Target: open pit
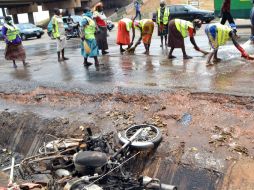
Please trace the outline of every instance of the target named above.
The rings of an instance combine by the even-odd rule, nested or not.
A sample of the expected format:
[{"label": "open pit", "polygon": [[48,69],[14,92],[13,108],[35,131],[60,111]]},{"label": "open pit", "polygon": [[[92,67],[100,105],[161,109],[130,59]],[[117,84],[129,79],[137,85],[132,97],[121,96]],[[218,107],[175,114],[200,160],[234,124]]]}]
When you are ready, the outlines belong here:
[{"label": "open pit", "polygon": [[100,94],[87,94],[80,92],[68,91],[62,91],[52,88],[39,88],[21,93],[11,92],[0,92],[0,130],[0,144],[1,150],[0,154],[1,168],[9,167],[11,155],[15,155],[18,163],[22,158],[36,154],[45,134],[50,134],[60,137],[78,137],[82,135],[78,126],[91,127],[94,132],[120,131],[133,124],[150,123],[161,128],[163,135],[163,140],[156,152],[148,157],[136,157],[134,170],[141,171],[148,176],[160,178],[162,182],[175,185],[180,189],[206,189],[210,190],[217,189],[254,189],[254,166],[253,162],[254,148],[254,98],[249,96],[238,96],[210,93],[192,93],[187,91],[163,92],[154,94],[136,93],[131,95],[119,92]]}]

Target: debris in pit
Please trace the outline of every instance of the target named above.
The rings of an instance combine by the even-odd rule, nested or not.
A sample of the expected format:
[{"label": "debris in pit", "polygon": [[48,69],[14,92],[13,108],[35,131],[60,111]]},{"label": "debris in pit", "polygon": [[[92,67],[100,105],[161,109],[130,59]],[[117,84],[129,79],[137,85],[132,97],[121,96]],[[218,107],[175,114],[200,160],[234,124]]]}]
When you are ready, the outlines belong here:
[{"label": "debris in pit", "polygon": [[192,152],[197,152],[199,150],[195,147],[191,147],[190,150]]},{"label": "debris in pit", "polygon": [[221,127],[215,126],[212,131],[212,132],[216,134],[213,134],[210,138],[209,144],[210,142],[210,144],[214,144],[216,146],[222,146],[226,144],[227,143],[229,143],[233,138],[234,140],[234,129],[232,128],[226,128],[222,129]]},{"label": "debris in pit", "polygon": [[249,156],[249,152],[247,148],[243,146],[238,144],[235,142],[231,143],[229,145],[230,148],[229,149],[234,152],[236,152],[242,155]]},{"label": "debris in pit", "polygon": [[192,121],[192,117],[191,114],[187,113],[184,113],[184,114],[180,120],[178,122],[184,126],[187,127],[190,123]]},{"label": "debris in pit", "polygon": [[[146,158],[149,159],[149,151],[155,151],[154,146],[162,141],[161,131],[155,126],[139,125],[134,128],[132,126],[124,131],[119,132],[117,136],[122,145],[121,147],[117,146],[111,143],[116,135],[110,133],[106,134],[98,134],[94,135],[87,130],[87,136],[81,139],[79,143],[73,147],[62,146],[62,144],[66,144],[70,141],[76,141],[76,139],[66,139],[58,138],[52,141],[46,142],[39,148],[45,150],[45,152],[39,154],[25,159],[20,163],[20,170],[24,175],[20,176],[29,176],[29,181],[31,176],[38,174],[45,174],[50,177],[50,181],[45,185],[50,189],[63,189],[67,183],[71,189],[85,189],[86,185],[92,183],[103,190],[105,185],[109,189],[118,189],[126,187],[130,188],[139,187],[141,189],[147,183],[144,183],[145,175],[142,179],[137,176],[135,172],[129,172],[126,163],[131,161],[130,165],[134,165],[134,158],[143,153]],[[160,180],[148,181],[149,185],[154,184],[154,187],[160,187]],[[37,183],[33,184],[26,184],[26,186],[31,187],[37,186]],[[103,179],[103,184],[98,180],[107,175],[107,177]],[[81,148],[79,144],[86,144],[85,148]],[[145,141],[150,142],[149,145],[142,143]],[[172,189],[176,189],[176,187],[171,185]],[[158,138],[154,140],[154,134]],[[75,167],[69,167],[71,163]],[[162,186],[170,186],[166,184],[162,184]],[[154,143],[151,147],[150,143]],[[136,173],[140,173],[137,169]],[[63,173],[67,173],[66,177]],[[56,149],[53,147],[59,147]],[[60,170],[62,172],[56,172]]]},{"label": "debris in pit", "polygon": [[163,122],[161,117],[157,115],[155,115],[151,118],[151,122],[149,122],[156,126],[162,128],[167,126],[167,124]]},{"label": "debris in pit", "polygon": [[106,112],[106,116],[112,120],[113,120],[114,125],[117,126],[123,126],[125,128],[136,123],[134,122],[133,118],[134,120],[134,114],[131,112],[121,112],[117,110],[114,111],[112,111]]},{"label": "debris in pit", "polygon": [[44,98],[46,98],[46,94],[36,94],[34,98],[36,101],[39,101],[43,99]]}]

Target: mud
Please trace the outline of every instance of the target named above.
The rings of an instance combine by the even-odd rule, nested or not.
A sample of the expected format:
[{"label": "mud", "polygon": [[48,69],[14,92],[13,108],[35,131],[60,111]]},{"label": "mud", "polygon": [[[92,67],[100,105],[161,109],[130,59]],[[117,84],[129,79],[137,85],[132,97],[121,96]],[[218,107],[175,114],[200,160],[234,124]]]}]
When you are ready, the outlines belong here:
[{"label": "mud", "polygon": [[[79,126],[90,127],[96,132],[120,131],[133,124],[148,123],[154,124],[161,128],[164,138],[156,153],[149,158],[137,160],[135,167],[140,169],[147,175],[160,178],[164,182],[176,185],[181,189],[222,189],[237,189],[243,181],[251,188],[253,176],[249,170],[250,175],[243,175],[230,186],[228,181],[232,181],[234,177],[229,171],[233,163],[238,163],[239,167],[245,167],[241,160],[248,159],[249,163],[253,163],[254,147],[253,134],[254,128],[254,98],[221,94],[193,93],[187,91],[165,92],[158,94],[123,94],[118,92],[99,94],[86,94],[78,92],[63,91],[47,88],[38,88],[32,91],[21,93],[0,93],[0,110],[4,110],[0,114],[0,146],[15,154],[18,159],[35,154],[42,143],[44,134],[51,134],[60,137],[80,137],[83,133],[79,130]],[[8,166],[8,158],[6,162],[1,160],[2,167]],[[248,164],[253,170],[253,164]]]}]

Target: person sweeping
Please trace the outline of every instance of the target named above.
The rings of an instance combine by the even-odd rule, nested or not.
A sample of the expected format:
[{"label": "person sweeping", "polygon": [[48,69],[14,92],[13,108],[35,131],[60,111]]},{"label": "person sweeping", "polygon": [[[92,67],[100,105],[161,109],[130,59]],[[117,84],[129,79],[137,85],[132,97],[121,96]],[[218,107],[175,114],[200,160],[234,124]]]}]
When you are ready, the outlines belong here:
[{"label": "person sweeping", "polygon": [[154,24],[153,20],[149,19],[143,19],[139,21],[135,21],[135,23],[134,24],[136,29],[140,30],[140,37],[136,43],[134,47],[128,49],[127,51],[130,53],[134,53],[135,50],[138,45],[142,43],[141,42],[142,40],[145,48],[145,52],[143,53],[149,55],[150,46],[153,32],[154,30]]},{"label": "person sweeping", "polygon": [[24,47],[23,48],[21,37],[20,37],[18,28],[13,24],[12,19],[10,16],[6,16],[5,18],[5,22],[2,28],[2,35],[4,39],[6,44],[5,53],[5,59],[8,60],[12,60],[14,68],[17,68],[16,61],[22,61],[24,66],[28,65],[27,64],[25,60],[26,59],[26,55]]},{"label": "person sweeping", "polygon": [[82,23],[82,28],[81,47],[81,54],[84,58],[84,66],[89,66],[93,64],[89,62],[88,61],[88,57],[93,57],[95,62],[95,66],[98,66],[99,64],[98,57],[99,51],[96,40],[95,36],[96,30],[96,25],[93,19],[92,18],[93,14],[89,8],[85,8],[84,11]]},{"label": "person sweeping", "polygon": [[[124,18],[120,20],[118,24],[117,39],[117,44],[120,45],[120,51],[121,53],[125,51],[123,48],[124,45],[127,45],[129,49],[133,44],[133,43],[135,36],[135,29],[133,20],[132,20],[128,18]],[[130,30],[132,30],[132,40],[130,40]]]},{"label": "person sweeping", "polygon": [[206,55],[209,53],[205,51],[200,49],[197,45],[194,38],[195,35],[197,30],[201,28],[202,23],[199,19],[198,21],[197,19],[192,22],[187,21],[180,19],[174,19],[169,22],[169,27],[168,25],[169,30],[168,45],[168,47],[171,47],[168,57],[168,59],[170,59],[177,58],[171,54],[173,53],[173,52],[175,48],[181,48],[182,50],[184,60],[185,59],[191,59],[192,57],[187,55],[185,48],[184,39],[185,38],[189,36],[190,38],[190,40],[194,47],[194,49]]},{"label": "person sweeping", "polygon": [[219,47],[224,45],[228,42],[227,41],[231,40],[236,48],[240,51],[242,55],[245,59],[252,60],[254,59],[252,56],[248,55],[248,53],[240,46],[236,40],[237,38],[236,31],[230,27],[226,25],[223,25],[219,23],[213,23],[215,24],[210,24],[206,27],[205,31],[209,41],[209,43],[212,49],[212,51],[208,56],[208,58],[206,64],[209,66],[211,64],[211,60],[213,56],[213,62],[216,63],[220,61],[221,59],[218,58],[217,55]]}]

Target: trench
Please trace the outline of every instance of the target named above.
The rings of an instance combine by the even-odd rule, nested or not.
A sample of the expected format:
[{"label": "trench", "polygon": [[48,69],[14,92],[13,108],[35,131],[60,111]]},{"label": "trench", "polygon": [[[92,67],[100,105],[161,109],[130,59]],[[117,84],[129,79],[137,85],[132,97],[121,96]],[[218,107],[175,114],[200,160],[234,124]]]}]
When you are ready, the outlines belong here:
[{"label": "trench", "polygon": [[[250,115],[253,116],[253,97],[239,97],[227,95],[182,92],[176,93],[166,93],[161,96],[147,95],[104,94],[96,95],[86,95],[75,92],[75,93],[59,91],[41,88],[22,94],[16,93],[0,94],[1,103],[0,122],[0,127],[1,131],[0,138],[0,155],[1,169],[10,165],[10,157],[15,155],[17,162],[26,157],[37,154],[38,148],[42,145],[44,135],[51,134],[60,137],[81,137],[79,126],[91,127],[94,132],[103,132],[111,130],[121,130],[134,123],[153,122],[148,119],[159,117],[164,121],[152,120],[161,126],[163,134],[163,141],[156,152],[150,154],[137,157],[128,165],[131,171],[145,174],[151,177],[159,178],[162,182],[175,185],[180,189],[203,189],[212,190],[221,188],[229,164],[225,161],[229,156],[235,159],[239,159],[239,152],[233,152],[223,149],[224,144],[217,147],[210,147],[209,141],[209,137],[205,137],[208,132],[214,125],[224,121],[219,127],[227,127],[244,124],[245,129],[249,127],[253,124]],[[240,140],[249,149],[248,156],[253,156],[253,150],[248,147],[248,142],[249,134],[245,140],[243,135]],[[181,120],[186,112],[193,117],[188,119],[186,125],[181,125]],[[208,121],[209,116],[202,116],[202,113],[209,108],[211,113],[211,117]],[[75,112],[76,116],[65,114],[62,114],[71,110],[79,110]],[[206,127],[202,127],[202,120],[208,122],[213,122]],[[217,114],[224,114],[223,121]],[[47,110],[48,114],[42,114],[42,110]],[[241,125],[234,135],[238,135]],[[205,135],[197,140],[196,138],[201,135]],[[134,117],[129,113],[133,110]],[[38,107],[42,109],[31,109]],[[63,97],[70,97],[64,100]],[[243,118],[243,116],[250,120]]]}]

